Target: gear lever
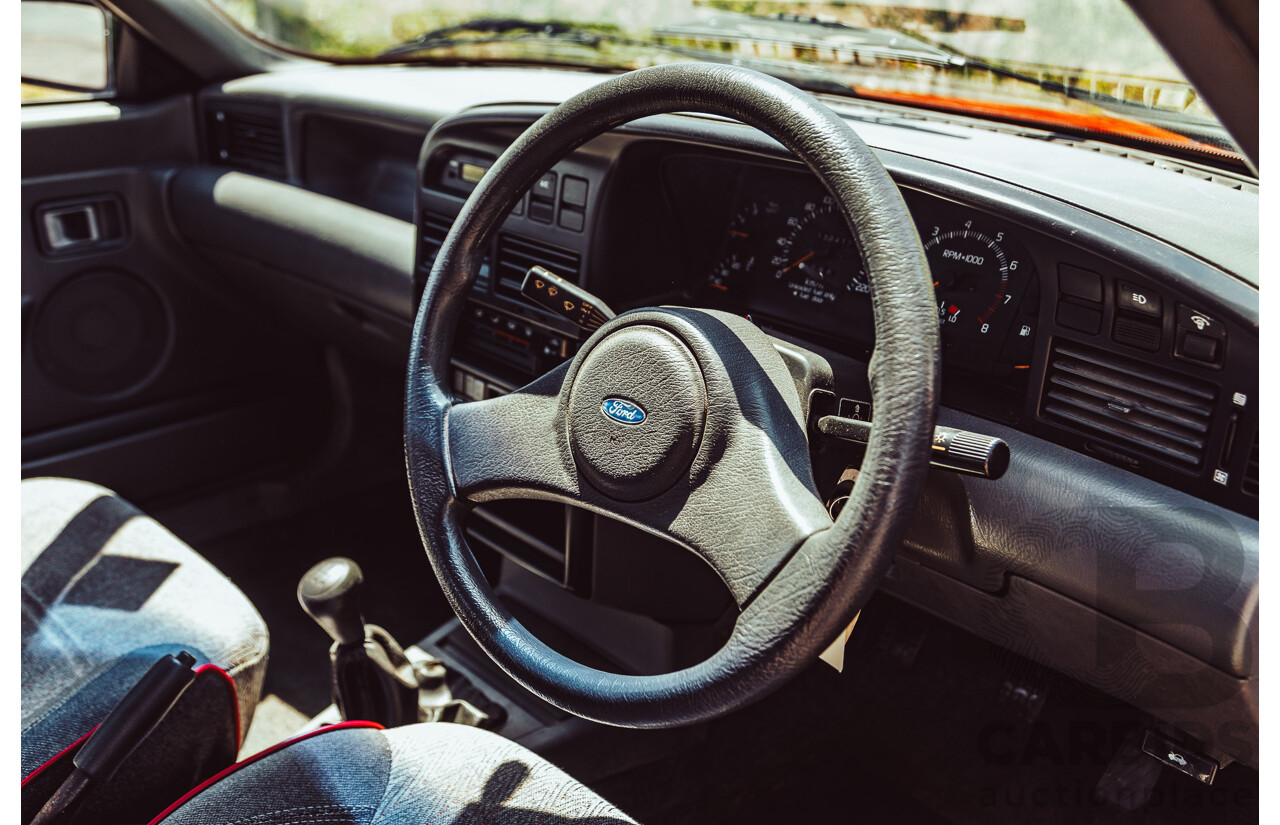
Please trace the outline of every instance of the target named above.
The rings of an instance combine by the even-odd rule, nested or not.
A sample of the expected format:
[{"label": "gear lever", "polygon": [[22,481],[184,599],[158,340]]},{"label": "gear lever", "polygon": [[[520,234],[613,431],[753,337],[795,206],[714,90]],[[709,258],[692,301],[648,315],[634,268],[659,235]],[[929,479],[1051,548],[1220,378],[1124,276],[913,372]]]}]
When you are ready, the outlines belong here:
[{"label": "gear lever", "polygon": [[[464,685],[460,675],[448,673],[442,663],[418,651],[412,659],[386,630],[365,622],[359,605],[363,576],[359,566],[349,558],[337,557],[324,560],[305,573],[298,586],[298,599],[303,608],[335,641],[330,650],[331,670],[331,695],[344,720],[369,720],[390,727],[421,721],[450,721],[487,727],[501,722],[501,707],[495,706],[487,712],[453,695],[459,690],[479,694],[471,685]],[[484,705],[490,705],[486,698],[475,697]]]},{"label": "gear lever", "polygon": [[365,624],[360,608],[360,597],[363,575],[358,565],[350,559],[337,557],[320,562],[305,573],[298,586],[298,598],[303,608],[335,641],[330,651],[331,669],[331,694],[344,719],[373,721],[389,727],[417,721],[417,682],[399,646],[381,629]]}]

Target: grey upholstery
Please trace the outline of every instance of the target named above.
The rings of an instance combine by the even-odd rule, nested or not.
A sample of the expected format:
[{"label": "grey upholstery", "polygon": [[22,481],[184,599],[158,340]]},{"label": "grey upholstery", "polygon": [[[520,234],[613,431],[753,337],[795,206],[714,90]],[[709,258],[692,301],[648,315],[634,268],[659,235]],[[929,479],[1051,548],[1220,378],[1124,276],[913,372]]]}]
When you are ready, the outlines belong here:
[{"label": "grey upholstery", "polygon": [[187,648],[202,661],[222,668],[231,676],[237,691],[241,733],[246,730],[258,699],[265,670],[268,642],[266,627],[256,610],[233,584],[175,536],[110,491],[90,483],[60,479],[35,479],[22,482],[22,622],[21,645],[22,689],[22,770],[24,778],[91,730],[160,655]]},{"label": "grey upholstery", "polygon": [[242,766],[192,794],[151,825],[244,825],[288,825],[319,821],[332,825],[423,825],[567,825],[621,825],[634,821],[556,767],[518,745],[495,734],[462,725],[439,723],[413,725],[384,731],[375,727],[335,727],[299,740]]}]

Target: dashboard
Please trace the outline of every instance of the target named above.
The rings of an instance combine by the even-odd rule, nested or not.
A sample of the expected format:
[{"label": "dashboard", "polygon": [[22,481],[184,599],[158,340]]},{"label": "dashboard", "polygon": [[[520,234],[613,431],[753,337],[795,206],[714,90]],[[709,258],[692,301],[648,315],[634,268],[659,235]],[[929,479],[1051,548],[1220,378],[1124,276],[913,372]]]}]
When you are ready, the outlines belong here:
[{"label": "dashboard", "polygon": [[[933,276],[943,351],[940,424],[1003,438],[1013,451],[1008,473],[998,481],[933,473],[885,590],[1183,727],[1246,761],[1256,761],[1258,482],[1257,182],[1194,164],[1038,131],[861,102],[827,100],[876,151],[907,203]],[[349,68],[238,80],[200,95],[207,163],[177,172],[170,187],[177,230],[230,278],[319,336],[403,367],[416,305],[438,249],[475,183],[512,140],[558,101],[593,84],[590,74],[502,69]],[[520,298],[519,283],[534,264],[584,286],[618,311],[661,304],[712,307],[748,316],[780,344],[812,350],[832,364],[838,394],[857,406],[870,400],[866,369],[875,345],[871,301],[857,239],[814,177],[772,139],[722,118],[667,115],[625,125],[582,145],[524,193],[488,246],[455,340],[452,387],[460,401],[509,393],[574,355],[582,338],[577,328]],[[687,666],[718,644],[715,630],[689,643],[684,628],[713,624],[728,603],[684,597],[715,589],[688,556],[615,523],[545,502],[502,502],[478,508],[466,531],[473,548],[509,559],[527,579],[503,576],[507,592],[526,586],[567,634],[636,673]],[[1198,673],[1188,703],[1172,709],[1144,692],[1151,684],[1123,669],[1100,671],[1093,647],[1066,640],[1104,637],[1129,644],[1139,637],[1156,673]],[[618,628],[560,593],[627,610],[644,608],[663,628],[650,645],[608,637]],[[237,113],[278,122],[282,155],[269,166],[234,143]],[[845,447],[815,444],[812,458],[818,490],[831,493],[859,457]]]},{"label": "dashboard", "polygon": [[[1074,226],[1059,205],[1046,215],[1029,193],[983,181],[982,191],[900,174],[899,181],[933,276],[942,344],[943,406],[1008,425],[1249,515],[1257,515],[1256,331],[1196,282],[1230,277],[1188,257],[1119,226]],[[862,374],[875,346],[870,290],[856,236],[814,176],[793,161],[623,133],[602,137],[561,163],[523,198],[499,234],[476,287],[461,349],[473,353],[457,384],[469,399],[520,386],[574,352],[577,331],[520,299],[518,285],[530,266],[540,265],[582,284],[618,310],[665,303],[717,308],[749,316],[765,330],[833,358],[857,362],[837,372]],[[419,208],[419,286],[464,197],[516,132],[501,122],[474,123],[470,114],[438,131],[423,157]],[[855,384],[845,395],[868,409],[869,390]],[[992,193],[1005,199],[994,209]]]}]

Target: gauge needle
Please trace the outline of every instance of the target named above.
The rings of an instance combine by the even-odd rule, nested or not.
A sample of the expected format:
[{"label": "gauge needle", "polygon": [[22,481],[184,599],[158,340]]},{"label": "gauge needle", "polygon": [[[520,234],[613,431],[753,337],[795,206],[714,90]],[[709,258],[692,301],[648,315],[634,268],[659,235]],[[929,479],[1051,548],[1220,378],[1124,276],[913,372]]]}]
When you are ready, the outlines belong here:
[{"label": "gauge needle", "polygon": [[811,251],[785,268],[783,271],[785,272],[789,271],[803,263],[810,258],[814,256],[815,252]]}]

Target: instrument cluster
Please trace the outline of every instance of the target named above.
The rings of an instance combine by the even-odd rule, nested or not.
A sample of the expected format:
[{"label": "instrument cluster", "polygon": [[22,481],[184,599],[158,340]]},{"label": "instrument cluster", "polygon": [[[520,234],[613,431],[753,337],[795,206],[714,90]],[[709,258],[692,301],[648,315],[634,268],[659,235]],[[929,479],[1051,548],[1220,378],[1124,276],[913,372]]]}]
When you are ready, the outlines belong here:
[{"label": "instrument cluster", "polygon": [[[802,172],[745,164],[740,167],[731,210],[720,233],[718,255],[699,287],[706,300],[797,329],[870,346],[874,340],[869,281],[860,249],[833,197],[812,178]],[[946,365],[989,376],[1009,376],[1030,366],[1039,307],[1039,287],[1034,264],[1012,227],[980,211],[911,190],[902,191],[916,223],[934,281],[936,303]]]}]

